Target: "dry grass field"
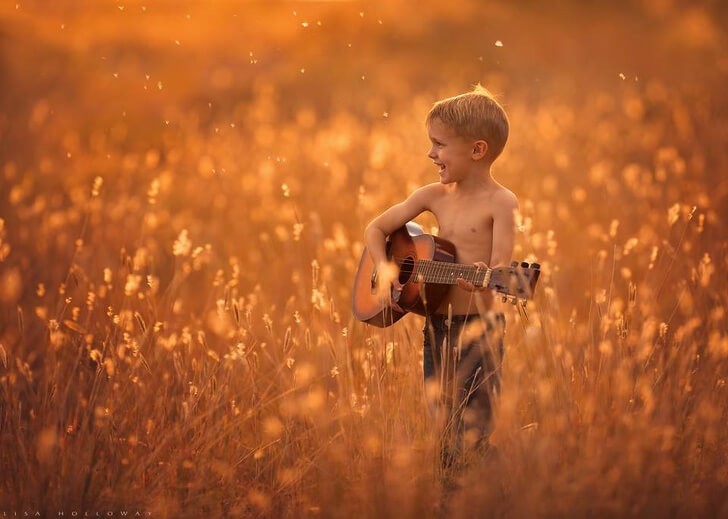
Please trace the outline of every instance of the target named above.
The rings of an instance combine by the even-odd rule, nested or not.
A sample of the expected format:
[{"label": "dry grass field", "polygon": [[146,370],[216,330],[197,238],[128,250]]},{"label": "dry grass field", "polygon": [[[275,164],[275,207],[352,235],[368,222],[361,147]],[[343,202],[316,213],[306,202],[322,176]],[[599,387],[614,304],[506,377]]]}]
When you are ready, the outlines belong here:
[{"label": "dry grass field", "polygon": [[[601,2],[435,2],[93,1],[8,0],[0,5],[0,508],[5,515],[142,511],[150,517],[437,517],[445,500],[449,517],[728,517],[728,280],[728,94],[728,11],[721,1],[642,0],[611,7]],[[492,441],[502,454],[499,464],[471,458],[456,490],[443,498],[432,426],[425,412],[422,382],[422,317],[410,315],[389,329],[370,328],[351,317],[351,289],[367,221],[420,185],[437,180],[423,120],[433,101],[468,90],[478,81],[496,94],[511,118],[511,137],[493,175],[519,196],[521,209],[514,258],[542,263],[538,294],[523,314],[504,304],[508,322],[503,384]],[[416,219],[428,230],[437,231],[428,213]]]}]

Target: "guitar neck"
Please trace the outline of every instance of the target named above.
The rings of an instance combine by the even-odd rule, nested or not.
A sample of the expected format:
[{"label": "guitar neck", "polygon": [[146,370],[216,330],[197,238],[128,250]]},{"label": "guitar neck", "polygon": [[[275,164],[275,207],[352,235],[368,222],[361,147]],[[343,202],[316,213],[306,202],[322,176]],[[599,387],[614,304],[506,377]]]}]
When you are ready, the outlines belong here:
[{"label": "guitar neck", "polygon": [[479,268],[472,265],[460,264],[421,259],[416,262],[415,269],[415,273],[422,282],[453,285],[457,283],[457,279],[461,278],[477,286],[483,286],[486,282],[486,276],[490,277],[487,269]]}]

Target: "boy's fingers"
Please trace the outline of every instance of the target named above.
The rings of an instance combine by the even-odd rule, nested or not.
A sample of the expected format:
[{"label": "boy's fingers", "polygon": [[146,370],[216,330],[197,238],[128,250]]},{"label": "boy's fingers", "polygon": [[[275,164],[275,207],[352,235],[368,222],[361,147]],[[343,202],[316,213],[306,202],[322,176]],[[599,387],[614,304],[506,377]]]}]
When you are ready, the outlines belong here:
[{"label": "boy's fingers", "polygon": [[476,291],[480,292],[484,291],[487,287],[483,286],[478,286],[476,287],[473,283],[467,282],[462,278],[457,278],[457,282],[460,287],[464,289],[472,292]]},{"label": "boy's fingers", "polygon": [[398,303],[391,299],[387,301],[386,300],[386,305],[395,310],[400,312],[404,312],[404,310],[400,307]]},{"label": "boy's fingers", "polygon": [[467,282],[462,278],[457,278],[457,282],[460,287],[466,290],[470,291],[474,291],[475,288],[473,284],[469,282]]},{"label": "boy's fingers", "polygon": [[[475,266],[480,269],[488,269],[488,265],[484,262],[474,262],[474,266]],[[473,286],[474,290],[480,292],[484,291],[486,287],[484,286],[479,286],[477,287]]]},{"label": "boy's fingers", "polygon": [[391,300],[384,299],[381,304],[385,307],[389,307],[393,309],[394,310],[404,313],[405,311],[395,302]]}]

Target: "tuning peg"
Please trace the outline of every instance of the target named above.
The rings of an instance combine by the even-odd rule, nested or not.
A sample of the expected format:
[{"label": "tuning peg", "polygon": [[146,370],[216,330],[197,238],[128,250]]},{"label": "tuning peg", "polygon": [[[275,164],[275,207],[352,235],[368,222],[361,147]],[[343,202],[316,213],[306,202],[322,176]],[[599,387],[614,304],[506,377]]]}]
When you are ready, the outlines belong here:
[{"label": "tuning peg", "polygon": [[518,266],[520,264],[516,261],[512,261],[511,263],[511,267],[514,268]]},{"label": "tuning peg", "polygon": [[529,264],[528,263],[524,261],[519,265],[523,268],[528,268],[529,266]]},{"label": "tuning peg", "polygon": [[508,297],[507,295],[503,295],[502,298],[502,302],[505,303],[508,301]]},{"label": "tuning peg", "polygon": [[511,299],[511,304],[515,306],[517,303],[518,300],[514,295]]},{"label": "tuning peg", "polygon": [[538,270],[540,269],[540,264],[538,263],[532,263],[530,266],[530,268]]}]

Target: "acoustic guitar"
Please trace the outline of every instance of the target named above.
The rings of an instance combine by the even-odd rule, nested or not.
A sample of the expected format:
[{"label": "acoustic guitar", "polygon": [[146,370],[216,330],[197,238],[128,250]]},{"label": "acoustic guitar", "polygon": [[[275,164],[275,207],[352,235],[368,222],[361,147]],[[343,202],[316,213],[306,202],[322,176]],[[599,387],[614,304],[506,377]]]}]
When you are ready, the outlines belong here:
[{"label": "acoustic guitar", "polygon": [[424,233],[421,227],[413,222],[409,222],[387,237],[386,246],[387,258],[397,266],[397,280],[402,286],[401,291],[391,287],[392,298],[405,311],[401,312],[381,303],[378,297],[378,272],[367,249],[363,251],[355,278],[352,304],[353,314],[359,320],[381,328],[392,325],[409,312],[425,316],[438,308],[449,289],[461,277],[479,287],[488,287],[501,294],[504,301],[515,303],[520,300],[524,301],[532,297],[540,272],[539,263],[513,262],[510,267],[482,269],[472,265],[457,264],[455,247],[451,242],[436,236]]}]

